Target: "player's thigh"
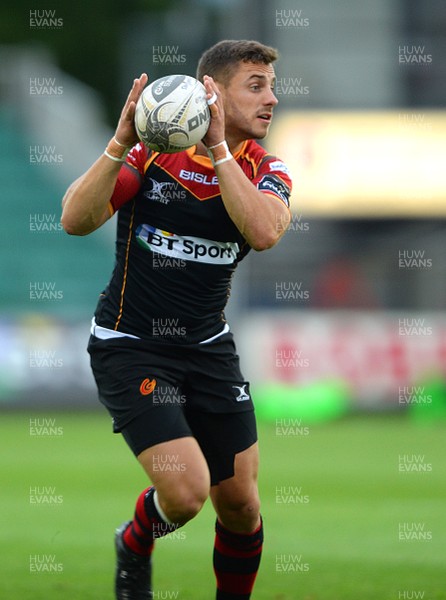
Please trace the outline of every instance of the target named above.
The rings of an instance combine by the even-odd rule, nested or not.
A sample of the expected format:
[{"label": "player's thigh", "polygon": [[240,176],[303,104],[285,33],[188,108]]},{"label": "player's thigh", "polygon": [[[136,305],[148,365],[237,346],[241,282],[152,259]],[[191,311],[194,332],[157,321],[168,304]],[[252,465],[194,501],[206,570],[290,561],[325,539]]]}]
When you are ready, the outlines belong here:
[{"label": "player's thigh", "polygon": [[209,470],[204,456],[197,442],[194,437],[189,436],[163,442],[150,447],[142,451],[137,458],[157,490],[161,505],[170,515],[183,515],[190,518],[198,512],[209,495],[210,487],[210,479]]},{"label": "player's thigh", "polygon": [[211,487],[210,496],[219,519],[225,526],[233,531],[250,532],[258,526],[259,520],[260,503],[258,487],[259,450],[257,442],[235,455],[234,464],[234,475]]}]

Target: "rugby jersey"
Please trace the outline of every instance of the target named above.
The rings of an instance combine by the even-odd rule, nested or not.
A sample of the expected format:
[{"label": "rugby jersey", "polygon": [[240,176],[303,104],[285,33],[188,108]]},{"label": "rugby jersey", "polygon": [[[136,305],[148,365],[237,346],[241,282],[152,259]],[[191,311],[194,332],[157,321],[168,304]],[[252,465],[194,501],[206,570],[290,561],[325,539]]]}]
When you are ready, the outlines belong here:
[{"label": "rugby jersey", "polygon": [[[249,252],[250,247],[226,212],[220,193],[217,176],[209,158],[195,154],[195,147],[179,153],[171,154],[153,152],[140,143],[133,147],[120,171],[110,203],[111,213],[118,212],[115,265],[110,282],[100,297],[95,314],[96,324],[105,328],[146,339],[181,344],[197,343],[219,334],[225,326],[224,309],[230,293],[231,277],[238,263]],[[248,140],[234,157],[246,175],[260,191],[289,205],[291,181],[287,168],[281,160],[269,154],[253,140]]]}]

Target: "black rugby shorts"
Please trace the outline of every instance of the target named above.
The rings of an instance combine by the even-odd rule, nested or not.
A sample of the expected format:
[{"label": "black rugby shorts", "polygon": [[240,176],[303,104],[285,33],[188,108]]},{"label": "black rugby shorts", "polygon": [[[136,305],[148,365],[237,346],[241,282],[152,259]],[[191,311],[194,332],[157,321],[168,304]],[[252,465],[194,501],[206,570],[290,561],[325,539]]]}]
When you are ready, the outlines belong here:
[{"label": "black rugby shorts", "polygon": [[209,466],[212,486],[234,475],[234,455],[244,450],[257,441],[257,435],[253,403],[250,395],[249,384],[242,376],[232,334],[228,332],[206,344],[187,344],[154,343],[149,341],[124,337],[104,340],[91,336],[88,347],[93,372],[99,392],[99,398],[112,416],[114,433],[121,432],[136,457],[144,450],[156,444],[191,435],[197,439]]}]

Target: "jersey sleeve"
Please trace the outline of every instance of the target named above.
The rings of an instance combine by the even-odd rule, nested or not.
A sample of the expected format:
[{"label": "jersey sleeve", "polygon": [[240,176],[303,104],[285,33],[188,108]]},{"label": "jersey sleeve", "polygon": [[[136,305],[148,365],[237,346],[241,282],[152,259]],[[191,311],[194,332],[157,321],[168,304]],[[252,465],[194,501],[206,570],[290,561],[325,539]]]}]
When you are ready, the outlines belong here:
[{"label": "jersey sleeve", "polygon": [[110,209],[112,214],[137,194],[140,188],[142,183],[146,164],[148,159],[148,150],[143,144],[139,143],[132,148],[127,156],[126,161],[121,168],[118,177],[110,202]]},{"label": "jersey sleeve", "polygon": [[255,186],[262,192],[266,194],[271,195],[279,199],[288,207],[290,206],[290,198],[292,187],[292,182],[290,173],[284,162],[276,157],[267,154],[259,166],[256,176],[252,181]]}]

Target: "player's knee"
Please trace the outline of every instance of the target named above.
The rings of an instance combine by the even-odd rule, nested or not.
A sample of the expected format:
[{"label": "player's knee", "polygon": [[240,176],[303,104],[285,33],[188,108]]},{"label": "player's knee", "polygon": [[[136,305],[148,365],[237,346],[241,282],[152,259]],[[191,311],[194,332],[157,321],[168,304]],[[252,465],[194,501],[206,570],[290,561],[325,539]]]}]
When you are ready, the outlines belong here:
[{"label": "player's knee", "polygon": [[256,486],[251,486],[247,489],[237,490],[232,494],[225,494],[220,503],[229,511],[235,514],[243,515],[258,514],[260,510],[260,502],[258,490]]},{"label": "player's knee", "polygon": [[260,502],[258,496],[255,496],[245,501],[241,501],[234,511],[236,515],[238,515],[241,521],[246,521],[257,520],[260,512]]},{"label": "player's knee", "polygon": [[201,481],[185,482],[181,485],[173,486],[168,491],[163,500],[166,514],[171,521],[182,525],[193,518],[199,513],[209,494],[209,483],[205,478]]},{"label": "player's knee", "polygon": [[194,518],[200,511],[207,497],[203,494],[192,491],[183,491],[182,493],[178,493],[175,498],[171,498],[166,507],[166,513],[170,520],[181,525]]},{"label": "player's knee", "polygon": [[229,529],[236,531],[250,532],[257,525],[260,513],[260,501],[257,493],[247,497],[243,497],[231,499],[231,501],[220,507],[219,516],[224,525]]}]

